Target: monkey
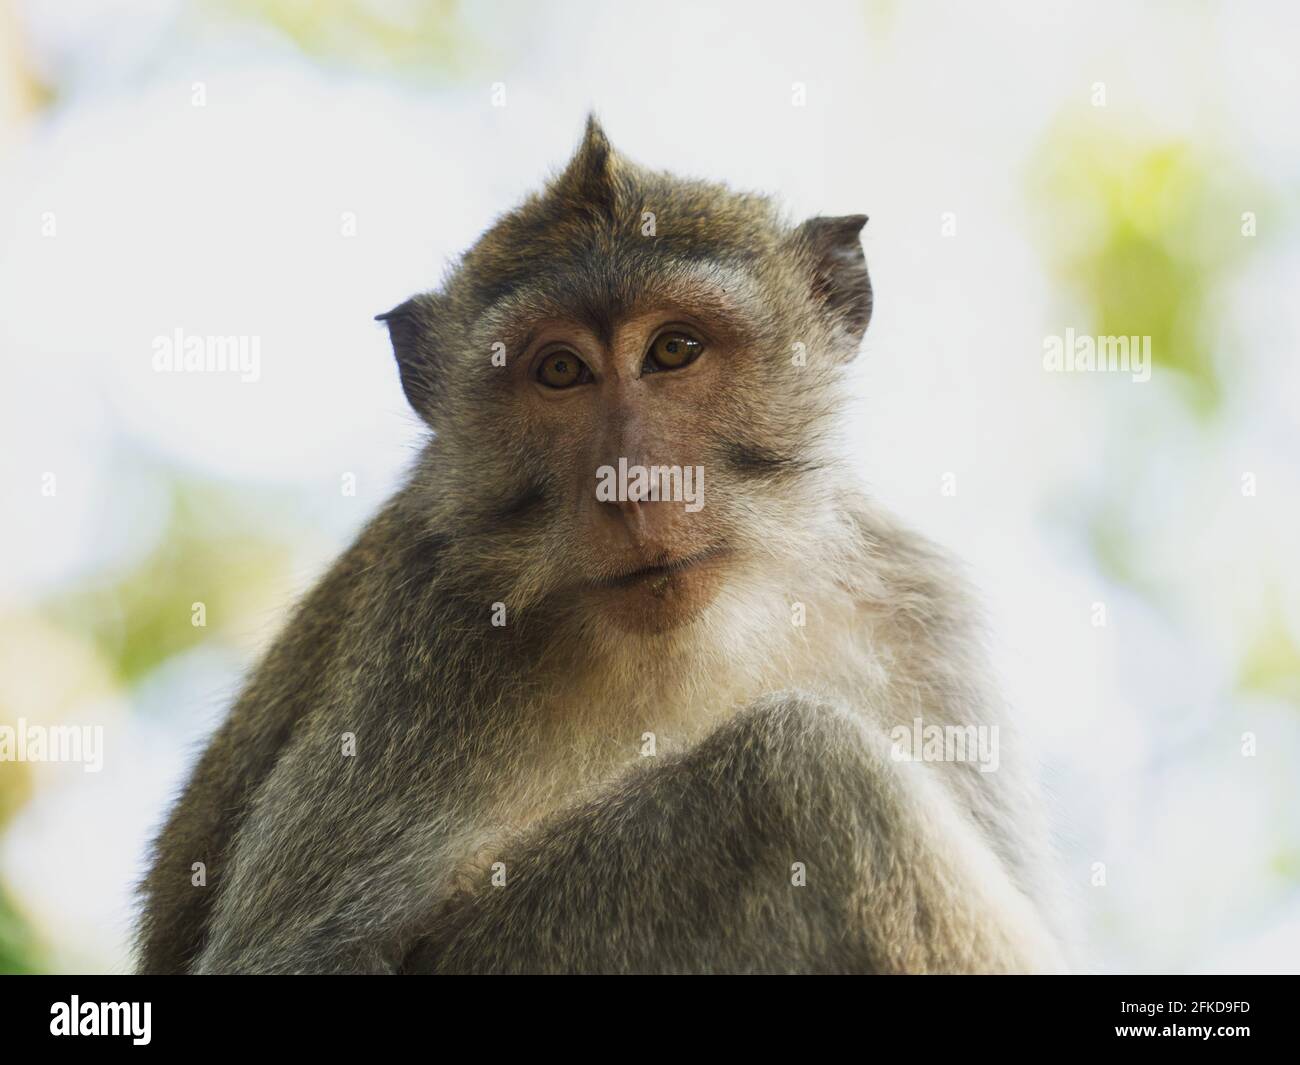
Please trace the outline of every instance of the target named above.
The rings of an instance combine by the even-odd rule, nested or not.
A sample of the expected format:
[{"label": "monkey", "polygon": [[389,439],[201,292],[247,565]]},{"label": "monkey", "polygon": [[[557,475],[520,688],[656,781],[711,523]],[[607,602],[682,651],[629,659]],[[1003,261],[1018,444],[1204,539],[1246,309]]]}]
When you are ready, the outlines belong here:
[{"label": "monkey", "polygon": [[[378,316],[388,330],[405,399],[430,433],[407,479],[293,613],[209,743],[153,845],[137,929],[141,973],[956,973],[1061,971],[1066,965],[1047,816],[1030,754],[1004,737],[995,772],[969,758],[925,758],[902,740],[918,726],[1014,732],[985,657],[982,617],[954,562],[881,509],[859,484],[835,437],[874,303],[858,215],[789,222],[772,198],[644,167],[615,150],[593,114],[569,164],[481,236],[435,288]],[[639,481],[599,496],[602,469],[698,470],[701,505],[692,509]]]}]

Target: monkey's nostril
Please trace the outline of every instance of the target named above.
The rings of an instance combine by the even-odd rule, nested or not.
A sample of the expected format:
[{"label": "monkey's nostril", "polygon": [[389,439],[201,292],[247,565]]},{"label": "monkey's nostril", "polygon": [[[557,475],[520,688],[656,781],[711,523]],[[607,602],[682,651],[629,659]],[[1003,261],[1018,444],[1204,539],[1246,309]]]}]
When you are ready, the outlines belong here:
[{"label": "monkey's nostril", "polygon": [[636,500],[625,500],[618,503],[619,512],[634,539],[639,541],[645,538],[646,532],[646,515],[643,507]]}]

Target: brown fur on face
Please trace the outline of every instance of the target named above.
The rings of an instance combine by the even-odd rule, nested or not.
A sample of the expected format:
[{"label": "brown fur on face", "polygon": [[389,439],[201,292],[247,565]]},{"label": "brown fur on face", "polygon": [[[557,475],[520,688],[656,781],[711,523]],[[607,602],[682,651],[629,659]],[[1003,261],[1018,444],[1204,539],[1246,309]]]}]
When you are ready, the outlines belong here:
[{"label": "brown fur on face", "polygon": [[[871,288],[857,235],[865,218],[816,219],[795,228],[784,223],[768,199],[646,170],[617,155],[593,118],[575,158],[546,190],[497,222],[468,253],[439,292],[416,297],[387,315],[404,387],[414,407],[439,434],[424,461],[458,480],[451,494],[468,514],[464,572],[486,580],[509,609],[525,608],[559,595],[626,631],[662,632],[689,621],[709,605],[736,561],[768,557],[806,517],[821,485],[817,467],[832,464],[823,436],[838,401],[839,370],[853,356],[870,317]],[[624,459],[631,466],[703,469],[705,506],[691,513],[678,501],[615,506],[596,501],[596,471]],[[704,342],[703,355],[684,369],[645,374],[647,353],[659,332],[680,327]],[[561,391],[537,383],[537,360],[560,347],[583,361],[592,380]]]}]

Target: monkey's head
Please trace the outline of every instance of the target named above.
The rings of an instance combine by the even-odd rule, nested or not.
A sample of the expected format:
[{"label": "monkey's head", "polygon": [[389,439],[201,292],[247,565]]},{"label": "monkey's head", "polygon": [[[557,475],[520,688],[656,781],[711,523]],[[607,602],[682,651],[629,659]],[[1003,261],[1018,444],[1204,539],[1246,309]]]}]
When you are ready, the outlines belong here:
[{"label": "monkey's head", "polygon": [[639,167],[615,152],[593,118],[568,167],[541,192],[495,223],[453,270],[440,290],[414,297],[386,314],[406,397],[435,433],[415,479],[419,506],[447,546],[449,565],[462,571],[484,597],[524,611],[545,602],[594,631],[661,633],[700,620],[736,572],[806,565],[835,500],[834,458],[825,442],[844,366],[855,355],[872,313],[872,291],[859,236],[865,216],[821,217],[789,226],[767,199]]}]

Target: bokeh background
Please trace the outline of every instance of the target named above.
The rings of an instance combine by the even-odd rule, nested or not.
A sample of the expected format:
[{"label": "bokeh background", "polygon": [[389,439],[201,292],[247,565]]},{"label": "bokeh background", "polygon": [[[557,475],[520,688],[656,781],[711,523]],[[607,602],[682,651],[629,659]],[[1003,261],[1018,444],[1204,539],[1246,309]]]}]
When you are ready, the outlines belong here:
[{"label": "bokeh background", "polygon": [[[438,281],[449,259],[570,154],[590,107],[623,152],[651,164],[781,195],[793,215],[863,212],[878,309],[856,372],[847,440],[873,493],[964,559],[989,608],[998,673],[1040,745],[1079,923],[1083,966],[1100,971],[1295,971],[1300,969],[1300,680],[1300,103],[1293,57],[1300,21],[1294,4],[914,3],[493,3],[270,0],[0,0],[0,721],[103,726],[105,768],[0,761],[0,971],[127,970],[134,884],[148,840],[201,744],[289,608],[398,482],[419,440],[375,315]],[[1151,336],[1153,378],[1044,372],[1044,338],[1065,332]],[[153,372],[153,338],[173,332],[260,337],[261,378]]]}]

